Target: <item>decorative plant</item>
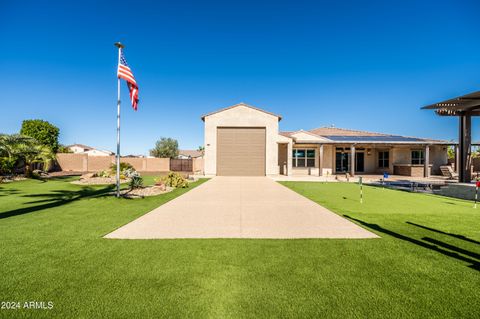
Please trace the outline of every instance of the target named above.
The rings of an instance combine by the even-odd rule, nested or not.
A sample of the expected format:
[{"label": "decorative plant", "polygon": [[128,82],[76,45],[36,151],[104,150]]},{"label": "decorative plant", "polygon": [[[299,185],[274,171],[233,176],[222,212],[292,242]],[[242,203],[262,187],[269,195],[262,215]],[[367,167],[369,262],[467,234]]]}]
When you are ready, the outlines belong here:
[{"label": "decorative plant", "polygon": [[178,173],[174,172],[170,172],[165,176],[160,179],[160,180],[164,182],[166,186],[178,188],[185,188],[189,187],[189,182]]},{"label": "decorative plant", "polygon": [[105,170],[104,170],[97,172],[95,175],[95,177],[101,177],[105,178],[110,177],[110,172]]},{"label": "decorative plant", "polygon": [[[120,172],[121,174],[125,174],[125,171],[129,169],[133,170],[133,171],[135,170],[133,166],[130,163],[122,162],[120,164]],[[113,175],[117,174],[116,173],[117,165],[114,163],[110,165],[110,173]]]},{"label": "decorative plant", "polygon": [[138,172],[132,168],[128,168],[124,170],[123,169],[122,174],[127,178],[131,178],[136,175],[138,175]]},{"label": "decorative plant", "polygon": [[130,174],[129,179],[130,177],[130,181],[129,183],[130,189],[135,189],[143,187],[143,179],[138,172],[134,171]]}]

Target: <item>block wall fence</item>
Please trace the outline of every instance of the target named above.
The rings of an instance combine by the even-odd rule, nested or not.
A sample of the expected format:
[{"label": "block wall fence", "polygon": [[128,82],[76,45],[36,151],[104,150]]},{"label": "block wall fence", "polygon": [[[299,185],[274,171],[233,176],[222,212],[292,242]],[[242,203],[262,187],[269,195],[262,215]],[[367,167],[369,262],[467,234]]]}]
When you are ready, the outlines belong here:
[{"label": "block wall fence", "polygon": [[[84,154],[58,153],[57,156],[58,167],[63,171],[82,172],[95,172],[108,169],[111,164],[115,163],[115,156],[89,156]],[[170,158],[143,158],[121,157],[121,162],[130,163],[138,172],[166,172],[170,171]],[[193,171],[196,173],[203,174],[203,158],[193,158]]]}]

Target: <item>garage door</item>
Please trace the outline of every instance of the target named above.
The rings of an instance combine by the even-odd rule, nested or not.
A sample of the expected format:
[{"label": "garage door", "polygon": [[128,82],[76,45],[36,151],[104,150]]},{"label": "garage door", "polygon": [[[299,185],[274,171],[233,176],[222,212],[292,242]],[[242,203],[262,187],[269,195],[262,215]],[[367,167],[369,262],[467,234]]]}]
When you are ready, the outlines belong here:
[{"label": "garage door", "polygon": [[265,128],[256,128],[236,127],[234,128],[217,128],[217,175],[222,176],[265,176]]}]

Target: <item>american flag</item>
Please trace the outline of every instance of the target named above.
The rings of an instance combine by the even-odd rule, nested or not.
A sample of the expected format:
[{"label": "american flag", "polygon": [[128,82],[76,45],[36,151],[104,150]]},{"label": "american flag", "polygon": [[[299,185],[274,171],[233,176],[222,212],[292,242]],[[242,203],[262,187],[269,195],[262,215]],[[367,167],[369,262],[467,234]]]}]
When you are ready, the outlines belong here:
[{"label": "american flag", "polygon": [[137,110],[138,102],[139,102],[138,95],[138,87],[132,72],[129,66],[128,65],[122,50],[121,51],[120,60],[117,73],[119,79],[120,78],[126,80],[128,88],[129,88],[130,97],[133,109],[136,111]]}]

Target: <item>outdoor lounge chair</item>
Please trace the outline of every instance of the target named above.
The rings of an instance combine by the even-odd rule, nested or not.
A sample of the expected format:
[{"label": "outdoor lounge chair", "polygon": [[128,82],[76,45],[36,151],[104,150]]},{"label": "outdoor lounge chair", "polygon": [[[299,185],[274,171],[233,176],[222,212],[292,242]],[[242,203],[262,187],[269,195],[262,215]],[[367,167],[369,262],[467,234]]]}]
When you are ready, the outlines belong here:
[{"label": "outdoor lounge chair", "polygon": [[447,177],[450,179],[458,179],[459,175],[453,171],[452,167],[450,166],[440,166],[440,170],[441,170],[443,176]]}]

